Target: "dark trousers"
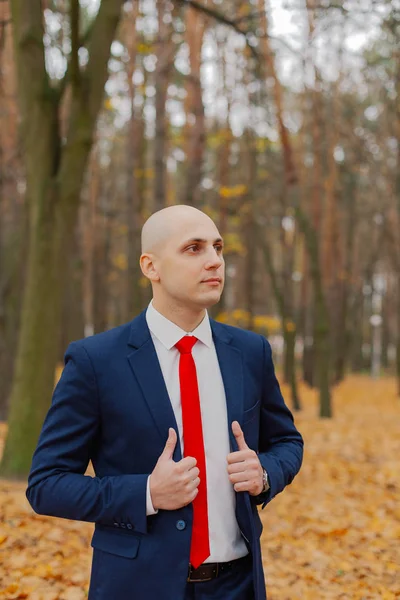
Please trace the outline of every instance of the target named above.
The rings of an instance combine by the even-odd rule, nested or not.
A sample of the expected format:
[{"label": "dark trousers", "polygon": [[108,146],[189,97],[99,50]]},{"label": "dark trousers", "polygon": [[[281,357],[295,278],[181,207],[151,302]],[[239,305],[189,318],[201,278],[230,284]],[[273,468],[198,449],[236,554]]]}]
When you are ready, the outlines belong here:
[{"label": "dark trousers", "polygon": [[249,559],[230,571],[219,575],[210,581],[187,583],[186,591],[184,600],[254,600],[254,595],[252,569],[252,562],[250,556]]}]

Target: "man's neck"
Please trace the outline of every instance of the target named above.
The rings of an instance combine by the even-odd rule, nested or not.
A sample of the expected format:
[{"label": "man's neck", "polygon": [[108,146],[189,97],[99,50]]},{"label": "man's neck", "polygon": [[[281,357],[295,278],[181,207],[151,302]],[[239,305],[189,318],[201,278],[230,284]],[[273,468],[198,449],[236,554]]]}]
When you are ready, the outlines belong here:
[{"label": "man's neck", "polygon": [[153,298],[152,302],[153,306],[159,313],[182,329],[186,332],[193,332],[203,320],[206,314],[206,309],[195,310],[184,307],[169,306],[161,303]]}]

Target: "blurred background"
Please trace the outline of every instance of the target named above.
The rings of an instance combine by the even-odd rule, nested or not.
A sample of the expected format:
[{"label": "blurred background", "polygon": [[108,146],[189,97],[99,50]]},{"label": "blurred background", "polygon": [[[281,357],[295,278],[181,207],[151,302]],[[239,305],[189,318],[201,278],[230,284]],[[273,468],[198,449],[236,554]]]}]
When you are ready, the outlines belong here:
[{"label": "blurred background", "polygon": [[[0,598],[79,599],[85,597],[88,575],[87,550],[91,529],[34,515],[24,498],[25,480],[68,342],[128,322],[149,304],[151,289],[139,268],[141,226],[152,212],[175,203],[194,205],[212,216],[225,240],[226,284],[222,300],[210,313],[216,319],[266,335],[273,346],[276,368],[287,402],[306,441],[305,465],[284,497],[263,511],[266,577],[272,600],[320,598],[400,598],[399,428],[400,397],[400,0],[144,0],[140,1],[106,0],[0,0],[0,423],[2,458],[0,473]],[[32,544],[40,544],[40,564],[31,566]]]}]

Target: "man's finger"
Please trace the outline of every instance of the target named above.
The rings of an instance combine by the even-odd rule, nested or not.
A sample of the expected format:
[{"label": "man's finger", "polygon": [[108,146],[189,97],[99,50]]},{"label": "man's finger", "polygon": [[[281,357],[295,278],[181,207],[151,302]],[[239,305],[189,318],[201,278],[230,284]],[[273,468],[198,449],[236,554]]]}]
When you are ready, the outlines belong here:
[{"label": "man's finger", "polygon": [[232,430],[237,442],[239,450],[244,450],[248,449],[242,430],[239,423],[237,421],[233,421],[232,424]]},{"label": "man's finger", "polygon": [[171,459],[173,455],[177,441],[177,436],[176,432],[173,428],[169,428],[169,434],[162,455],[164,458]]}]

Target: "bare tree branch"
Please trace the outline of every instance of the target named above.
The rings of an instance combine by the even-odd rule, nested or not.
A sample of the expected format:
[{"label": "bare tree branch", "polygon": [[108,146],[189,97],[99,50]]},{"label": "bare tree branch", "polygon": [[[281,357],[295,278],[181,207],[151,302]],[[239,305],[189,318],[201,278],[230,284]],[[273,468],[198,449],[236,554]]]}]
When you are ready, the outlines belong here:
[{"label": "bare tree branch", "polygon": [[[57,91],[60,98],[62,97],[66,88],[68,84],[71,80],[71,60],[69,60],[67,68],[65,73],[58,86]],[[78,52],[79,57],[79,49],[86,46],[91,35],[93,28],[93,23],[92,21],[82,36],[79,41]]]},{"label": "bare tree branch", "polygon": [[194,0],[178,0],[181,4],[190,6],[194,9],[203,13],[212,18],[218,22],[230,27],[239,34],[244,36],[247,46],[250,50],[254,57],[258,60],[259,58],[257,51],[254,47],[249,41],[248,37],[252,32],[241,29],[237,24],[235,20],[230,19],[220,12],[216,10],[209,7],[205,6],[201,3]]},{"label": "bare tree branch", "polygon": [[110,53],[110,49],[120,17],[121,10],[125,0],[114,0],[111,2],[102,0],[100,7],[94,22],[88,45],[89,61],[85,71],[85,76],[89,84],[90,93],[88,109],[93,114],[97,114],[97,107],[102,101],[104,90],[104,86],[107,75],[108,61]]},{"label": "bare tree branch", "polygon": [[82,93],[73,100],[71,111],[68,138],[63,150],[59,176],[64,183],[61,192],[62,199],[69,199],[74,198],[76,183],[68,180],[67,174],[79,170],[82,158],[76,148],[85,149],[86,156],[91,146],[93,133],[96,119],[103,100],[104,88],[107,78],[110,49],[120,18],[122,7],[125,0],[102,0],[99,10],[93,24],[88,46],[89,60],[85,70],[81,70],[82,88]]},{"label": "bare tree branch", "polygon": [[371,14],[374,10],[376,10],[375,14],[382,15],[381,11],[383,4],[382,0],[370,0],[370,7],[364,8],[354,8],[356,7],[347,8],[344,3],[334,2],[324,4],[324,3],[315,4],[311,7],[308,7],[302,4],[292,4],[286,3],[282,5],[282,9],[289,11],[325,11],[336,10],[348,15],[353,14]]},{"label": "bare tree branch", "polygon": [[250,21],[256,19],[257,19],[261,16],[262,12],[263,11],[255,11],[248,14],[249,15],[244,15],[240,17],[233,19],[233,22],[237,25],[242,22]]}]

